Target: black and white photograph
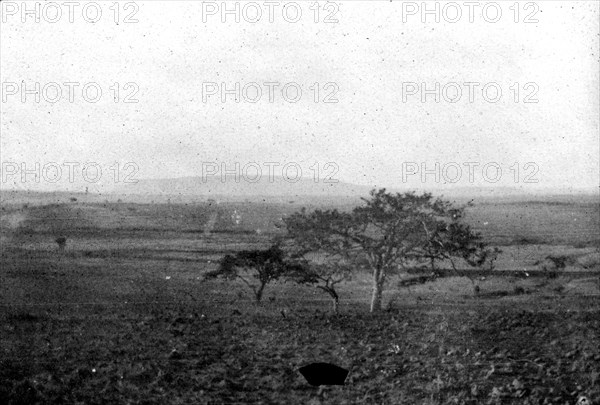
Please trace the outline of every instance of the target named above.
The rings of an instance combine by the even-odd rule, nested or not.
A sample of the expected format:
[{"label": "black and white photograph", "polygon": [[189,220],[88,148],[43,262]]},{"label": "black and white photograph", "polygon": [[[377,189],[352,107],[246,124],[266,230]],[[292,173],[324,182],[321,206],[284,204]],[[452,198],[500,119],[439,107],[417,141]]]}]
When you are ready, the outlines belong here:
[{"label": "black and white photograph", "polygon": [[403,1],[399,0],[93,0],[0,0],[0,405],[78,404],[487,405],[600,405],[600,0]]}]

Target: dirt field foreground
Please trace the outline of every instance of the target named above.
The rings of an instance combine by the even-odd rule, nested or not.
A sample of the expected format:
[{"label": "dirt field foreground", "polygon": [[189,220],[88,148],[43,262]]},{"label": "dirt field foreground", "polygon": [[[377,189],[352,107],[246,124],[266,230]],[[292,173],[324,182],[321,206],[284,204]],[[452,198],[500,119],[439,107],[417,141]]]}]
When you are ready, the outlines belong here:
[{"label": "dirt field foreground", "polygon": [[[252,246],[263,246],[269,237],[263,233],[225,227],[228,212],[212,218],[213,232],[207,232],[193,223],[205,224],[211,217],[198,208],[196,217],[185,216],[185,209],[161,207],[163,215],[153,215],[147,206],[114,206],[117,216],[104,215],[111,208],[73,204],[75,208],[62,205],[12,209],[2,219],[13,227],[3,227],[0,269],[0,404],[233,404],[543,404],[574,405],[582,395],[597,404],[600,399],[600,305],[597,267],[592,263],[588,275],[563,275],[553,280],[497,275],[480,279],[481,297],[473,297],[470,280],[458,276],[401,290],[391,281],[385,299],[386,311],[376,315],[368,314],[369,275],[359,275],[341,288],[341,313],[337,317],[330,312],[330,302],[314,288],[285,284],[269,285],[262,305],[255,305],[241,283],[202,282],[203,273],[213,268],[222,254]],[[521,259],[517,267],[530,268],[537,258],[534,251],[560,250],[592,261],[598,246],[582,243],[584,236],[578,234],[579,240],[557,246],[539,239],[539,246],[505,244],[503,249]],[[330,361],[351,370],[344,386],[319,388],[309,386],[297,369],[313,361]],[[68,238],[65,251],[59,252],[53,238],[65,233]],[[512,256],[502,258],[508,267]],[[253,223],[249,229],[267,225]]]}]

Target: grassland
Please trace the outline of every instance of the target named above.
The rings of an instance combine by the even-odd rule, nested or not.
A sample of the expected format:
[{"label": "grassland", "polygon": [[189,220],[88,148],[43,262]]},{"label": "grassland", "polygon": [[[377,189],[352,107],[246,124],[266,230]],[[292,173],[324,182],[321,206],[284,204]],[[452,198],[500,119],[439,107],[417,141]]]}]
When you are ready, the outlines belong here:
[{"label": "grassland", "polygon": [[[598,277],[600,273],[600,215],[597,201],[487,202],[469,210],[469,221],[490,243],[503,249],[494,273],[477,278],[482,294],[474,298],[468,277],[451,277],[403,289],[392,279],[386,292],[386,312],[376,315],[368,314],[369,275],[360,273],[340,288],[341,315],[329,314],[330,302],[317,289],[284,283],[268,286],[263,305],[255,305],[241,283],[203,282],[202,277],[224,254],[243,249],[267,246],[271,238],[281,232],[279,218],[300,208],[296,203],[192,203],[182,204],[85,201],[79,197],[77,201],[3,203],[0,221],[0,403],[28,404],[67,403],[211,404],[215,403],[348,404],[574,404],[580,394],[600,401],[600,306]],[[346,385],[320,390],[308,386],[296,369],[311,361],[330,361],[351,369]],[[553,280],[536,276],[537,262],[552,254],[573,258],[563,274]],[[54,239],[60,235],[69,238],[64,252],[59,252]],[[232,218],[234,211],[242,218],[238,225]],[[533,274],[522,278],[522,270]]]}]

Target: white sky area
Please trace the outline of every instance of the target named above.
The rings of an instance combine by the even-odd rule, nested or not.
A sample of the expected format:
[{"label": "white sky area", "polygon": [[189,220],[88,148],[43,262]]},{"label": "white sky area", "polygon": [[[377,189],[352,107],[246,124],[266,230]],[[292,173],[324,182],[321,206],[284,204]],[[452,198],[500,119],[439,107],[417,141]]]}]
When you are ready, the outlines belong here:
[{"label": "white sky area", "polygon": [[[252,162],[298,163],[306,177],[313,177],[312,167],[331,162],[339,168],[334,178],[351,183],[392,187],[423,185],[419,174],[403,179],[403,162],[426,163],[429,169],[452,162],[464,167],[460,186],[486,187],[497,186],[558,189],[577,188],[597,189],[600,182],[599,105],[599,1],[537,1],[536,24],[522,21],[536,9],[519,2],[519,23],[514,23],[513,1],[498,1],[503,14],[496,24],[484,20],[480,1],[469,23],[469,8],[458,0],[463,16],[456,24],[428,15],[424,24],[420,13],[408,15],[411,5],[397,1],[338,1],[337,23],[323,23],[325,1],[317,24],[310,2],[299,2],[303,15],[297,23],[284,21],[281,3],[274,11],[274,22],[269,22],[268,9],[259,0],[264,15],[256,24],[230,15],[224,24],[219,14],[203,16],[201,1],[137,1],[136,24],[121,21],[134,9],[121,3],[119,24],[115,24],[112,2],[97,2],[103,13],[98,23],[85,22],[80,1],[71,24],[66,5],[61,19],[54,24],[28,16],[25,24],[21,20],[22,1],[16,2],[17,14],[2,0],[0,76],[3,86],[0,147],[4,173],[1,186],[10,188],[21,182],[20,174],[6,177],[7,161],[33,168],[36,163],[95,162],[104,167],[104,183],[110,164],[133,162],[138,168],[137,179],[202,176],[202,162],[224,163],[230,168]],[[203,82],[225,83],[228,88],[256,81],[264,90],[259,102],[235,101],[231,94],[223,104],[218,93],[203,100]],[[429,94],[423,103],[420,92],[403,100],[403,83],[425,83],[429,89],[455,81],[463,88],[462,98],[454,104]],[[53,103],[29,93],[23,103],[20,92],[23,81],[28,90],[50,83],[78,82],[72,103],[65,85],[61,99]],[[287,82],[297,82],[304,91],[296,104],[283,99],[280,88]],[[494,162],[504,170],[500,181],[492,184],[483,178],[481,166]],[[82,86],[92,81],[104,91],[96,104],[82,99]],[[502,89],[502,98],[494,103],[483,98],[481,88],[492,81]],[[137,103],[123,103],[123,97],[132,91],[123,88],[129,81],[138,85]],[[323,88],[329,81],[338,85],[337,103],[322,103],[333,87]],[[534,166],[524,167],[529,161],[539,167],[534,183],[522,183]],[[271,104],[265,82],[280,82]],[[477,162],[473,182],[469,182],[465,162]],[[116,81],[121,87],[120,100],[115,104],[110,88]],[[465,82],[478,82],[472,103]],[[318,104],[310,87],[316,82],[321,87]],[[536,104],[523,101],[537,86]],[[427,185],[444,186],[429,175]],[[519,102],[515,101],[514,83],[519,83]],[[512,166],[519,163],[518,185]],[[454,10],[447,8],[448,19],[454,18]],[[16,96],[8,83],[18,84]],[[53,188],[42,179],[40,187]],[[495,18],[495,11],[488,8],[488,16]],[[19,188],[37,188],[30,183]],[[36,2],[26,2],[32,10]],[[250,19],[255,10],[247,9]]]}]

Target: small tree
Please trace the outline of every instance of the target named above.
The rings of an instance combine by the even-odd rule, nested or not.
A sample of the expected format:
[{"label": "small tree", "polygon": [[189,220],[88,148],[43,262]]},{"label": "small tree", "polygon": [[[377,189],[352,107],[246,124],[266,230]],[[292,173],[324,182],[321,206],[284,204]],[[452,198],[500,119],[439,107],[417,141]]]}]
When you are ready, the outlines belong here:
[{"label": "small tree", "polygon": [[302,264],[286,258],[283,250],[278,245],[274,245],[265,250],[259,250],[241,251],[233,255],[227,255],[223,257],[217,269],[206,274],[204,279],[210,279],[221,278],[229,280],[239,279],[250,288],[257,303],[261,301],[266,286],[271,282],[279,279],[283,276],[288,273],[298,272]]},{"label": "small tree", "polygon": [[[287,235],[281,239],[290,255],[304,264],[291,275],[291,279],[300,284],[315,284],[317,288],[328,294],[332,301],[333,313],[339,313],[339,295],[336,289],[339,284],[350,279],[353,271],[353,263],[348,263],[343,255],[339,254],[336,250],[323,248],[320,237],[312,232],[305,232],[305,228],[297,223],[292,223],[293,219],[283,219],[287,227]],[[301,213],[305,216],[307,210],[303,209]],[[295,219],[300,218],[296,215]]]},{"label": "small tree", "polygon": [[351,270],[350,266],[345,266],[335,263],[313,264],[306,263],[289,277],[299,284],[317,284],[316,287],[328,294],[332,301],[332,308],[334,313],[339,313],[339,294],[336,289],[337,285],[349,279]]},{"label": "small tree", "polygon": [[65,237],[59,237],[55,239],[56,244],[57,243],[59,251],[64,251],[64,250],[66,246],[67,238]]}]

